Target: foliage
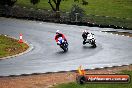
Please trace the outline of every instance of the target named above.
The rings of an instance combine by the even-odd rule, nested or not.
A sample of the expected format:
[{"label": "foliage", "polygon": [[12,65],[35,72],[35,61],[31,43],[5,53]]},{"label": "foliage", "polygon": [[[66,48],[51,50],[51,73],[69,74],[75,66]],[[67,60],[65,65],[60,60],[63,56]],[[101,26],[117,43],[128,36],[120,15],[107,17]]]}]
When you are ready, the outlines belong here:
[{"label": "foliage", "polygon": [[70,16],[71,21],[81,21],[83,16],[85,15],[85,14],[84,10],[80,7],[78,5],[74,4],[71,9],[69,16]]},{"label": "foliage", "polygon": [[34,5],[39,3],[41,1],[39,0],[30,0],[30,2]]},{"label": "foliage", "polygon": [[4,5],[3,6],[5,5],[12,6],[16,3],[17,0],[0,0],[0,5]]},{"label": "foliage", "polygon": [[24,43],[20,44],[19,45],[18,40],[14,39],[4,35],[0,35],[0,58],[3,57],[4,57],[17,54],[22,52],[28,49],[28,45]]},{"label": "foliage", "polygon": [[88,5],[88,2],[86,0],[82,0],[82,5]]}]

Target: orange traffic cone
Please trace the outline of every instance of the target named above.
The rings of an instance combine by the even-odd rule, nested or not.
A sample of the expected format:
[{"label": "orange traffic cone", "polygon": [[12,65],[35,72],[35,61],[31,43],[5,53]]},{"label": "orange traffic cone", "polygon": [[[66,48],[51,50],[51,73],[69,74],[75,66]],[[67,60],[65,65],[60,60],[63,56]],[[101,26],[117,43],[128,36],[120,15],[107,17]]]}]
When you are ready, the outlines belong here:
[{"label": "orange traffic cone", "polygon": [[19,39],[19,43],[23,43],[22,34],[20,32]]}]

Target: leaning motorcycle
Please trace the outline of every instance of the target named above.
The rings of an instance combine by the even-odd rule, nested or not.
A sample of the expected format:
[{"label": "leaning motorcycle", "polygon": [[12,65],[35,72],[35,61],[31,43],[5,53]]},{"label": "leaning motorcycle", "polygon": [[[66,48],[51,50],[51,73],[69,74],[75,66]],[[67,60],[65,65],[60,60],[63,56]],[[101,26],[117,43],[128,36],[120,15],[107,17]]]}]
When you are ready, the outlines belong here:
[{"label": "leaning motorcycle", "polygon": [[91,44],[94,49],[96,46],[96,41],[94,40],[96,40],[94,36],[95,35],[91,33],[89,34],[88,35],[86,39],[84,39],[83,44],[84,45],[87,43]]},{"label": "leaning motorcycle", "polygon": [[67,41],[66,41],[61,37],[59,37],[58,40],[57,45],[61,46],[59,47],[61,48],[65,51],[63,52],[67,52],[68,50],[68,45]]}]

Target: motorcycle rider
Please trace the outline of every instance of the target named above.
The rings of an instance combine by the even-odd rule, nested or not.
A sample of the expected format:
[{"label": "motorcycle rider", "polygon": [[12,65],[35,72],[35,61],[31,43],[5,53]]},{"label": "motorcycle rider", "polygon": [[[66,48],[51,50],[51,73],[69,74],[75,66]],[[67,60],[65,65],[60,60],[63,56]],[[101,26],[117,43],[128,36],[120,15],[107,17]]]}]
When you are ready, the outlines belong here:
[{"label": "motorcycle rider", "polygon": [[58,45],[58,38],[61,37],[63,38],[67,45],[68,43],[66,37],[64,36],[65,35],[59,32],[61,31],[57,30],[56,32],[55,39]]},{"label": "motorcycle rider", "polygon": [[86,30],[84,30],[82,34],[83,40],[84,38],[83,44],[87,39],[88,34],[91,34]]}]

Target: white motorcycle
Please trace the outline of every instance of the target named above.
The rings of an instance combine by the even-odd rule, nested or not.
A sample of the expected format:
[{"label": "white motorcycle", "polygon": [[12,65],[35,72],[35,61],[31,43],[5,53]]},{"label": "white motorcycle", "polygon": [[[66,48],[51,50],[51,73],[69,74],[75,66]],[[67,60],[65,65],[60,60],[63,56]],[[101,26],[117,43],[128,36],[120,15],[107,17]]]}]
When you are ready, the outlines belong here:
[{"label": "white motorcycle", "polygon": [[96,40],[94,36],[94,34],[90,33],[89,35],[88,33],[87,40],[86,38],[83,42],[83,46],[84,45],[87,43],[91,44],[93,48],[94,47],[95,49],[96,45],[96,41],[94,40]]}]

